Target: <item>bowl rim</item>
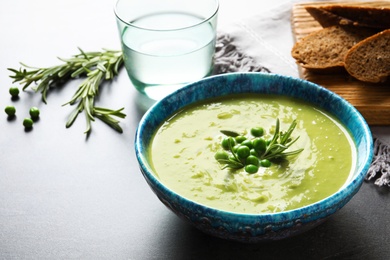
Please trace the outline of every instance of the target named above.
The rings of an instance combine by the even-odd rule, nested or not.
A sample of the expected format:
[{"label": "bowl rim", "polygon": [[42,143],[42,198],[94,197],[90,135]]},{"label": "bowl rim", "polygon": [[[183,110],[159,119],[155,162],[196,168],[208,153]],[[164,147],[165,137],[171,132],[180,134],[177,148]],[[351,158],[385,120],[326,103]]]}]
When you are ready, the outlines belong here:
[{"label": "bowl rim", "polygon": [[[364,180],[369,167],[373,158],[373,138],[369,127],[364,118],[356,108],[341,96],[315,83],[302,79],[274,73],[252,72],[234,72],[210,76],[195,82],[189,84],[158,101],[149,108],[142,117],[136,130],[134,145],[137,159],[142,173],[148,182],[152,182],[154,186],[170,197],[174,196],[183,203],[192,207],[201,207],[215,215],[223,214],[224,216],[252,218],[263,217],[269,216],[276,220],[270,222],[279,222],[286,219],[287,214],[289,219],[300,218],[307,212],[317,212],[323,210],[322,205],[331,205],[338,204],[349,196],[353,196],[357,192]],[[153,174],[153,170],[145,157],[146,149],[142,144],[142,135],[144,132],[148,121],[152,117],[152,113],[164,106],[164,104],[175,96],[188,92],[199,84],[217,79],[222,77],[270,77],[292,81],[309,86],[327,94],[338,100],[348,107],[363,129],[365,141],[365,149],[367,149],[367,156],[363,159],[364,163],[359,167],[356,165],[355,171],[359,171],[354,177],[350,178],[349,182],[345,183],[338,191],[323,199],[305,206],[285,211],[264,213],[246,213],[229,211],[211,207],[202,203],[196,202],[181,195],[166,186]],[[189,102],[180,107],[182,108],[195,102]],[[177,109],[165,117],[166,119],[177,111]],[[334,113],[327,111],[330,113],[339,119]],[[354,136],[350,134],[355,144]],[[344,124],[343,126],[350,131]]]}]

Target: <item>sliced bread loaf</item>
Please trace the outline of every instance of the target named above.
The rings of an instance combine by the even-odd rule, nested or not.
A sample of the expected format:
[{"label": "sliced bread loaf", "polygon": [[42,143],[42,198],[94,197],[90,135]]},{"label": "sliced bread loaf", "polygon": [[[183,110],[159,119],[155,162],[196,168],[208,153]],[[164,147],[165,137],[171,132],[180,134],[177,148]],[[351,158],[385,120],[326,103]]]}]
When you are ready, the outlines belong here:
[{"label": "sliced bread loaf", "polygon": [[372,36],[360,42],[351,48],[347,53],[345,57],[345,68],[350,75],[361,81],[377,83],[386,81],[387,78],[390,77],[390,28]]},{"label": "sliced bread loaf", "polygon": [[346,54],[350,48],[362,40],[374,34],[373,30],[359,29],[350,27],[332,26],[314,32],[308,35],[297,42],[295,44],[292,49],[291,54],[298,64],[307,69],[315,70],[323,72],[329,72],[337,70],[344,69],[344,59]]}]

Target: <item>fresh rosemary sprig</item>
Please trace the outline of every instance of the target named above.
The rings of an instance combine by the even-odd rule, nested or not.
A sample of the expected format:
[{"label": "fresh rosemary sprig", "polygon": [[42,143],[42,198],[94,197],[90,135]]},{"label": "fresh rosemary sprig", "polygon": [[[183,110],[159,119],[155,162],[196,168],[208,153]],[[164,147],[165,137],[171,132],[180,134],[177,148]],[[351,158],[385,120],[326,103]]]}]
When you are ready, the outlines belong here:
[{"label": "fresh rosemary sprig", "polygon": [[233,169],[238,169],[245,168],[245,171],[249,173],[253,173],[257,172],[259,166],[267,167],[271,166],[271,161],[277,161],[277,159],[283,159],[289,156],[295,155],[301,152],[304,149],[300,149],[292,151],[286,151],[290,146],[298,140],[299,136],[294,139],[290,138],[297,124],[295,119],[286,132],[281,132],[279,119],[277,119],[275,129],[273,136],[270,140],[266,140],[261,136],[265,133],[261,127],[261,131],[253,131],[255,128],[250,129],[252,134],[259,133],[249,139],[244,136],[240,136],[238,132],[227,130],[220,130],[227,137],[222,140],[221,145],[224,149],[215,153],[215,159],[222,165],[222,169],[228,168]]},{"label": "fresh rosemary sprig", "polygon": [[283,152],[286,150],[294,143],[299,139],[299,136],[297,137],[293,140],[290,138],[292,133],[296,126],[297,125],[296,120],[293,120],[288,130],[284,133],[285,132],[280,132],[280,123],[278,118],[276,122],[275,132],[273,137],[271,141],[267,147],[266,151],[262,154],[261,158],[264,159],[269,159],[269,160],[277,158],[284,158],[288,156],[295,155],[304,150],[300,149],[288,152]]},{"label": "fresh rosemary sprig", "polygon": [[99,88],[104,80],[111,80],[118,74],[119,70],[123,63],[123,56],[121,51],[117,51],[104,49],[102,52],[85,52],[79,48],[80,53],[75,55],[68,59],[64,59],[58,58],[64,63],[62,64],[46,68],[39,68],[31,67],[21,63],[22,67],[18,70],[11,68],[7,69],[15,74],[9,76],[19,83],[23,86],[23,91],[33,83],[37,84],[31,88],[36,92],[40,92],[42,96],[42,101],[47,104],[47,94],[51,88],[66,82],[70,79],[85,76],[87,78],[82,82],[70,101],[67,102],[63,105],[73,105],[78,104],[69,117],[66,126],[68,128],[73,124],[80,112],[84,111],[86,118],[87,127],[85,133],[89,134],[91,131],[91,123],[96,117],[120,133],[124,132],[117,121],[114,117],[125,118],[126,115],[122,112],[124,108],[113,110],[105,108],[95,107],[95,99],[99,93]]}]

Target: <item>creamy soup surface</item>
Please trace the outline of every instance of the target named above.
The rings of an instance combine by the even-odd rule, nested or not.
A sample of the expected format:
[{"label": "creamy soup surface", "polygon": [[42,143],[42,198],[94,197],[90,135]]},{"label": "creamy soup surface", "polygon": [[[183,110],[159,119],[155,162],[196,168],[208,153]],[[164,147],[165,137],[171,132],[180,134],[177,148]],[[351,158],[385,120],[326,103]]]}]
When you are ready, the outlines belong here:
[{"label": "creamy soup surface", "polygon": [[[212,100],[187,107],[164,122],[155,134],[149,148],[149,155],[157,177],[169,188],[189,199],[216,209],[244,213],[271,213],[294,209],[311,204],[327,197],[341,188],[354,170],[356,159],[356,149],[352,138],[342,125],[331,116],[320,109],[296,99],[251,94],[253,95],[238,95]],[[266,130],[265,138],[272,138],[277,118],[280,118],[280,131],[286,131],[295,118],[298,123],[291,137],[300,137],[288,150],[304,149],[300,154],[290,157],[283,163],[274,163],[269,167],[260,167],[258,173],[250,174],[241,169],[237,170],[223,169],[213,156],[221,148],[221,141],[225,137],[220,130],[231,130],[250,137],[250,128],[260,126]]]}]

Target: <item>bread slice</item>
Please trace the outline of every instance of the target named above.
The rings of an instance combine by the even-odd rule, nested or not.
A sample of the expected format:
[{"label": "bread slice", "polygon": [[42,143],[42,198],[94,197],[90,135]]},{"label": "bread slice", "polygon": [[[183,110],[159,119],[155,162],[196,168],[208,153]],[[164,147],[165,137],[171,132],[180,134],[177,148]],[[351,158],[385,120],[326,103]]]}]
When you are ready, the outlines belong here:
[{"label": "bread slice", "polygon": [[386,81],[390,74],[390,28],[372,36],[358,43],[350,49],[345,57],[345,68],[350,75],[361,81],[377,83]]},{"label": "bread slice", "polygon": [[376,33],[372,30],[368,29],[359,29],[350,27],[334,26],[321,29],[310,34],[295,43],[291,51],[291,54],[298,64],[304,68],[314,70],[320,72],[331,72],[344,69],[344,59],[346,54],[350,48],[362,40]]},{"label": "bread slice", "polygon": [[381,2],[357,2],[345,4],[314,5],[306,6],[305,9],[313,18],[319,22],[322,27],[327,27],[335,25],[351,25],[359,27],[377,28],[381,30],[390,28],[390,1],[383,1]]}]

